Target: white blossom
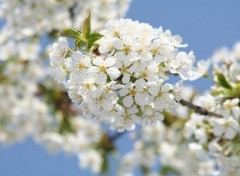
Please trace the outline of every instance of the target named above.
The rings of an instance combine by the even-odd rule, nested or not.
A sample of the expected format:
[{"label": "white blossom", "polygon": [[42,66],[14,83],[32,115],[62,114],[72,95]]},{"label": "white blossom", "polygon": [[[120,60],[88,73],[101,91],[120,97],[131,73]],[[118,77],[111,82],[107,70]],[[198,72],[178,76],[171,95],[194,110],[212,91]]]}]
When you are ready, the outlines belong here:
[{"label": "white blossom", "polygon": [[[192,76],[193,66],[195,59],[192,51],[188,54],[177,49],[182,47],[180,36],[173,36],[169,30],[163,32],[162,28],[155,29],[148,24],[142,23],[128,19],[121,19],[119,20],[112,20],[107,23],[105,28],[99,32],[104,36],[95,43],[98,45],[99,54],[88,52],[76,51],[72,51],[68,44],[64,42],[66,47],[61,47],[63,38],[59,39],[58,43],[53,44],[54,50],[50,54],[51,66],[67,73],[65,79],[61,79],[63,74],[58,74],[56,78],[59,82],[63,81],[69,91],[70,98],[75,102],[80,104],[79,109],[89,118],[93,118],[104,123],[109,123],[112,128],[121,131],[134,129],[136,124],[154,126],[160,120],[164,119],[164,111],[171,112],[176,105],[176,100],[179,100],[179,95],[181,91],[180,83],[175,86],[166,82],[169,79],[168,74],[179,74],[181,79],[188,79]],[[65,55],[67,50],[68,56]]]}]

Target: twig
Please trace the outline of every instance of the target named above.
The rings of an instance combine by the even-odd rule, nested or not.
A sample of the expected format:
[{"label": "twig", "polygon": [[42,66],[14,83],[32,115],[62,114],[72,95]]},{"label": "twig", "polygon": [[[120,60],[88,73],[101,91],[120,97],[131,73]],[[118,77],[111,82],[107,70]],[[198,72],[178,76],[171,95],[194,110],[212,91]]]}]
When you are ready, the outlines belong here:
[{"label": "twig", "polygon": [[220,118],[224,117],[222,115],[212,112],[210,112],[206,109],[200,106],[196,105],[193,104],[185,100],[181,99],[179,102],[181,105],[186,106],[192,109],[197,113],[203,115],[207,115],[216,117]]}]

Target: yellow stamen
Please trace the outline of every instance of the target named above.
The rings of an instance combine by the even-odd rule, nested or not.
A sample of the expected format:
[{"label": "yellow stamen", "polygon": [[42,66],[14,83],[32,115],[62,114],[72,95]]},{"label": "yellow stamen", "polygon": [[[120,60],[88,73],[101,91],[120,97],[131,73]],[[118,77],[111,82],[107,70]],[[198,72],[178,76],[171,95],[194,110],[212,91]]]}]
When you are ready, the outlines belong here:
[{"label": "yellow stamen", "polygon": [[148,74],[147,71],[143,71],[141,75],[142,78],[147,78]]},{"label": "yellow stamen", "polygon": [[100,71],[102,72],[106,72],[107,68],[106,66],[100,66]]},{"label": "yellow stamen", "polygon": [[79,66],[79,70],[82,70],[86,68],[86,66],[82,63],[80,63]]},{"label": "yellow stamen", "polygon": [[127,67],[124,67],[124,65],[121,69],[122,74],[123,73],[127,72]]},{"label": "yellow stamen", "polygon": [[125,48],[123,50],[126,56],[127,55],[128,55],[131,50],[132,49],[128,46],[125,46]]},{"label": "yellow stamen", "polygon": [[113,36],[118,37],[120,36],[120,32],[116,30],[113,32]]},{"label": "yellow stamen", "polygon": [[136,95],[137,91],[135,89],[131,89],[129,92],[129,94],[133,96]]},{"label": "yellow stamen", "polygon": [[154,57],[155,56],[158,54],[158,50],[159,49],[155,48],[152,50],[151,51]]},{"label": "yellow stamen", "polygon": [[88,89],[90,89],[92,85],[89,83],[84,83],[85,90],[86,89],[90,90]]}]

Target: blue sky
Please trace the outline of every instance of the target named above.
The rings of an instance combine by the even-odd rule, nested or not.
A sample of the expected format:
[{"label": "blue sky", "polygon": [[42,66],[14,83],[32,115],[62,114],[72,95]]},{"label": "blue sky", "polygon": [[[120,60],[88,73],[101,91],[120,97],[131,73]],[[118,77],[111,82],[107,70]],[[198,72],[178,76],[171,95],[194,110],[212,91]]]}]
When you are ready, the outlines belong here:
[{"label": "blue sky", "polygon": [[[134,0],[126,17],[145,22],[157,27],[161,26],[165,29],[170,29],[173,34],[178,34],[183,38],[184,42],[189,44],[188,51],[193,50],[198,59],[206,59],[211,56],[214,50],[222,46],[226,46],[231,47],[236,41],[240,40],[240,15],[239,11],[240,5],[240,0],[203,0],[199,1],[195,0]],[[48,154],[44,148],[33,143],[31,139],[25,141],[10,147],[0,147],[0,176],[50,176],[88,176],[95,175],[86,170],[82,171],[78,166],[78,162],[76,158],[67,156],[63,154],[53,155]],[[124,152],[131,148],[127,137],[123,137],[116,143],[123,153]],[[210,83],[204,79],[195,82],[189,83],[201,91],[202,91],[209,87]]]}]

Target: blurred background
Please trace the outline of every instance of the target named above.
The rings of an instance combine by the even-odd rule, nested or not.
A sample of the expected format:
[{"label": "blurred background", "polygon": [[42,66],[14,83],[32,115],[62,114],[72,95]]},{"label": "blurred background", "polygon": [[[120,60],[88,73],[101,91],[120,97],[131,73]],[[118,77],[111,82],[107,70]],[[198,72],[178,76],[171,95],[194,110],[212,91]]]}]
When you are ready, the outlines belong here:
[{"label": "blurred background", "polygon": [[[197,59],[206,59],[212,55],[215,49],[217,49],[223,46],[232,47],[234,43],[240,40],[240,16],[239,12],[240,4],[240,0],[210,0],[200,0],[202,1],[184,0],[179,1],[171,0],[159,0],[155,1],[137,0],[132,0],[131,5],[126,17],[135,20],[148,23],[155,27],[161,26],[165,29],[170,29],[173,34],[179,34],[183,39],[183,41],[189,45],[186,49],[187,51],[193,50]],[[77,158],[73,156],[67,156],[62,153],[55,155],[50,154],[41,146],[34,143],[30,138],[24,141],[8,147],[0,146],[0,175],[3,176],[50,176],[54,175],[59,176],[76,176],[95,175],[87,170],[81,170],[78,166]],[[117,146],[123,154],[131,148],[131,143],[129,143],[128,135],[125,135],[117,141]],[[203,78],[194,82],[186,82],[200,91],[203,91],[211,85],[210,82]]]}]

